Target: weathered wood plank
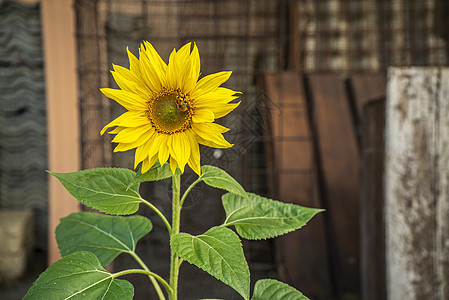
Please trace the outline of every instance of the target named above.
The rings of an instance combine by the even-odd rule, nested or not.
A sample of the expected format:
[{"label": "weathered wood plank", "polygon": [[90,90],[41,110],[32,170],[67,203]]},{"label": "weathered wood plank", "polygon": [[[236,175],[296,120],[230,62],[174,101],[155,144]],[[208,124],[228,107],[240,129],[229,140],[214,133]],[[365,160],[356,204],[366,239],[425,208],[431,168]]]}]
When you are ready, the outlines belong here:
[{"label": "weathered wood plank", "polygon": [[[271,147],[270,151],[273,155],[273,166],[276,183],[276,191],[272,196],[282,201],[310,207],[323,207],[317,192],[316,168],[314,163],[313,148],[302,76],[293,72],[285,72],[264,75],[264,85],[267,96],[267,106],[269,110],[268,128],[272,128],[268,134],[272,137],[272,142],[267,145]],[[332,294],[328,248],[325,236],[324,214],[316,216],[305,228],[276,239],[276,251],[281,263],[280,272],[282,279],[296,287],[310,297],[321,299],[329,299]]]},{"label": "weathered wood plank", "polygon": [[384,140],[385,118],[385,99],[376,101],[371,101],[364,105],[363,114],[363,125],[362,136],[363,138],[362,149],[363,156],[362,161],[362,190],[361,213],[361,281],[362,299],[367,300],[386,300],[385,253],[384,199],[384,188],[383,184],[384,164],[384,148],[385,144]]},{"label": "weathered wood plank", "polygon": [[437,215],[437,256],[437,277],[440,282],[440,286],[439,295],[440,299],[449,299],[449,199],[449,140],[449,69],[444,68],[441,72],[439,101],[438,130],[439,134],[438,139],[438,174],[438,194],[436,211]]},{"label": "weathered wood plank", "polygon": [[[446,112],[449,99],[446,86],[441,93],[442,86],[448,83],[441,80],[441,70],[437,68],[390,68],[388,73],[387,94],[385,188],[386,234],[387,280],[388,299],[447,299],[447,242],[447,217],[448,213],[447,180],[448,149],[447,140],[448,121]],[[442,268],[446,263],[446,269]]]},{"label": "weathered wood plank", "polygon": [[321,173],[321,188],[324,198],[326,207],[326,217],[328,217],[328,228],[331,239],[331,247],[333,258],[333,270],[338,296],[343,297],[347,296],[358,297],[360,280],[359,275],[360,205],[360,159],[345,82],[345,78],[332,75],[309,75],[310,90],[313,100],[313,118],[316,134],[316,144],[319,154]]}]

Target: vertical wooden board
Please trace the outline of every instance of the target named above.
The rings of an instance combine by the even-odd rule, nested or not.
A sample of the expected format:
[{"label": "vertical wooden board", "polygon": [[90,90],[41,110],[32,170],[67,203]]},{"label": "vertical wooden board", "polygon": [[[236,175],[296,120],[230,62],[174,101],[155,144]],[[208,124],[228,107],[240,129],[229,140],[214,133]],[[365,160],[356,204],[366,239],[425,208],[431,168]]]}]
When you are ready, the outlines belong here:
[{"label": "vertical wooden board", "polygon": [[[322,207],[321,203],[316,190],[317,185],[312,143],[302,75],[292,72],[269,74],[264,75],[264,87],[267,94],[267,98],[270,115],[268,121],[269,134],[273,140],[269,145],[273,154],[274,163],[273,167],[276,173],[277,191],[273,197],[284,202],[293,203],[310,207]],[[323,215],[318,215],[302,229],[276,239],[276,252],[281,261],[280,271],[281,279],[291,284],[310,297],[318,299],[330,299],[332,291],[330,276],[330,268],[328,260],[327,245]]]},{"label": "vertical wooden board", "polygon": [[[72,172],[80,169],[80,160],[79,149],[80,133],[77,92],[78,86],[76,72],[76,52],[75,17],[72,1],[68,0],[42,0],[41,8],[43,31],[46,90],[48,130],[48,143],[49,169],[56,172]],[[54,233],[56,227],[59,223],[59,219],[73,212],[79,211],[79,204],[54,177],[50,175],[49,184],[49,245],[48,260],[49,264],[59,259],[60,255]]]},{"label": "vertical wooden board", "polygon": [[354,99],[356,108],[356,112],[359,120],[363,120],[363,114],[364,106],[370,102],[373,101],[385,98],[386,88],[385,74],[374,74],[355,74],[350,77],[350,84],[352,95]]},{"label": "vertical wooden board", "polygon": [[439,109],[437,97],[440,84],[440,74],[438,68],[390,68],[388,72],[386,120],[386,135],[385,194],[387,278],[387,291],[389,299],[440,299],[437,294],[439,281],[435,273],[436,266],[437,250],[435,246],[436,234],[436,197],[437,189],[436,182],[437,170],[435,163],[438,156],[436,146],[438,141],[437,130],[437,114]]},{"label": "vertical wooden board", "polygon": [[386,299],[385,257],[385,242],[383,177],[384,171],[384,150],[385,144],[384,140],[385,118],[385,99],[381,100],[371,101],[364,106],[363,115],[363,127],[362,134],[363,138],[362,151],[363,155],[362,172],[362,190],[361,213],[361,279],[362,299],[367,300],[382,300]]},{"label": "vertical wooden board", "polygon": [[436,241],[437,245],[437,260],[436,264],[437,270],[437,277],[440,283],[439,295],[440,299],[449,299],[449,149],[449,74],[449,69],[445,68],[441,72],[439,101],[438,120],[439,120],[438,127],[439,136],[438,137],[438,169],[438,194],[436,211],[437,217],[437,237]]},{"label": "vertical wooden board", "polygon": [[342,297],[349,295],[357,297],[359,293],[359,241],[360,215],[359,211],[360,203],[360,160],[351,111],[346,90],[344,78],[333,75],[311,75],[309,78],[310,90],[313,100],[313,119],[316,135],[316,144],[320,160],[322,176],[322,182],[321,187],[324,194],[326,213],[329,223],[328,227],[332,242],[330,246],[333,253],[333,269],[337,292]]}]

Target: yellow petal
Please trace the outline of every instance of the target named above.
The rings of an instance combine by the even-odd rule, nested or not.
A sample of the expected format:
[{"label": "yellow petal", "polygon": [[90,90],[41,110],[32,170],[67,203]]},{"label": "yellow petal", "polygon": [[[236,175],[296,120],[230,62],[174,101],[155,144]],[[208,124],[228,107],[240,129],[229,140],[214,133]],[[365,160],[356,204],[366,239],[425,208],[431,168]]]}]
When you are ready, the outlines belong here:
[{"label": "yellow petal", "polygon": [[170,88],[175,89],[179,88],[178,85],[177,72],[175,64],[176,50],[174,48],[170,55],[166,73],[167,87]]},{"label": "yellow petal", "polygon": [[135,83],[127,79],[118,73],[119,72],[110,71],[114,78],[114,79],[119,87],[121,89],[130,92],[134,93],[136,89],[135,88]]},{"label": "yellow petal", "polygon": [[222,93],[210,92],[197,97],[197,98],[192,99],[192,104],[194,107],[209,106],[222,105],[226,104],[239,97],[238,95],[233,96],[223,95]]},{"label": "yellow petal", "polygon": [[129,50],[127,46],[128,59],[129,57],[130,71],[132,72],[138,76],[140,75],[140,68],[138,59],[129,51]]},{"label": "yellow petal", "polygon": [[191,154],[189,158],[188,164],[194,172],[201,176],[200,154],[198,143],[196,139],[192,134],[188,134],[188,135],[190,142],[189,141],[191,148]]},{"label": "yellow petal", "polygon": [[177,164],[176,160],[172,157],[170,157],[170,167],[173,175],[174,173],[175,175],[176,167],[177,169]]},{"label": "yellow petal", "polygon": [[172,135],[171,142],[172,143],[171,147],[172,151],[171,152],[178,163],[178,165],[180,168],[182,172],[184,172],[184,168],[188,161],[190,156],[191,150],[190,142],[188,136],[185,132],[181,132],[176,134]]},{"label": "yellow petal", "polygon": [[192,91],[195,86],[197,81],[200,74],[200,63],[199,52],[196,44],[194,44],[192,52],[190,52],[190,43],[185,46],[187,55],[182,56],[178,56],[179,60],[177,63],[180,70],[179,76],[180,80],[180,88],[184,93],[188,94]]},{"label": "yellow petal", "polygon": [[173,50],[169,58],[169,63],[167,69],[167,82],[169,87],[175,89],[179,88],[185,93],[189,93],[191,88],[191,87],[186,86],[186,84],[190,75],[191,69],[190,55],[191,43],[187,43],[176,52],[176,49]]},{"label": "yellow petal", "polygon": [[149,61],[149,59],[145,53],[145,50],[142,45],[139,54],[139,60],[142,77],[146,85],[150,90],[151,92],[156,94],[157,93],[161,90],[162,84],[158,76],[153,64]]},{"label": "yellow petal", "polygon": [[[152,45],[148,42],[144,42],[141,46],[140,51],[140,60],[142,73],[148,77],[147,79],[151,80],[154,87],[159,91],[161,86],[166,86],[166,72],[167,66]],[[142,65],[144,65],[147,72],[142,71]]]},{"label": "yellow petal", "polygon": [[133,127],[125,128],[118,133],[112,141],[112,142],[119,143],[130,143],[134,142],[141,137],[144,133],[154,131],[154,127],[153,129],[151,125],[143,125],[145,126]]},{"label": "yellow petal", "polygon": [[162,84],[165,86],[166,84],[166,77],[167,65],[159,55],[151,43],[144,41],[145,49],[146,49],[146,53],[150,61],[153,65],[156,72],[160,79]]},{"label": "yellow petal", "polygon": [[238,97],[241,92],[236,91],[226,88],[222,87],[218,87],[217,89],[211,92],[200,94],[202,95],[197,95],[195,99],[201,100],[220,99],[229,99],[229,98],[234,96]]},{"label": "yellow petal", "polygon": [[109,128],[117,126],[126,127],[136,127],[145,125],[150,124],[150,123],[148,119],[145,115],[140,112],[131,111],[127,111],[112,121],[108,124],[101,130],[100,134],[103,135],[105,131]]},{"label": "yellow petal", "polygon": [[149,149],[151,146],[154,139],[155,138],[151,138],[145,143],[141,146],[136,149],[135,153],[135,157],[134,168],[136,168],[139,163],[152,156],[147,153],[149,153]]},{"label": "yellow petal", "polygon": [[167,145],[167,136],[164,134],[162,134],[156,133],[152,141],[151,140],[150,146],[148,150],[148,156],[151,157],[155,155],[157,155],[161,148],[165,147],[165,148],[169,147]]},{"label": "yellow petal", "polygon": [[196,124],[199,126],[195,126],[201,128],[206,131],[213,133],[224,133],[229,131],[230,129],[216,123],[205,123],[201,124]]},{"label": "yellow petal", "polygon": [[221,126],[217,124],[213,123],[192,123],[192,128],[199,137],[199,142],[204,145],[216,148],[229,148],[233,146],[233,145],[226,141],[220,132],[219,128],[215,128],[214,124],[215,125]]},{"label": "yellow petal", "polygon": [[240,102],[236,103],[234,103],[223,105],[211,107],[211,111],[213,112],[215,119],[217,119],[225,116],[228,114],[237,107],[239,106]]},{"label": "yellow petal", "polygon": [[189,62],[189,69],[190,69],[186,74],[185,80],[184,81],[183,90],[187,93],[191,92],[195,86],[198,80],[200,74],[200,70],[201,66],[199,52],[195,42],[193,48],[193,49],[190,55]]},{"label": "yellow petal", "polygon": [[208,93],[213,91],[215,90],[222,84],[228,80],[232,73],[231,71],[224,71],[220,72],[208,75],[199,80],[197,84],[191,94],[192,99],[196,98],[202,94]]},{"label": "yellow petal", "polygon": [[117,134],[122,131],[122,130],[126,128],[127,127],[117,127],[114,129],[109,131],[108,133],[111,134]]},{"label": "yellow petal", "polygon": [[147,109],[146,101],[138,95],[124,90],[107,88],[103,88],[99,90],[106,96],[114,100],[128,110],[134,110],[141,111]]},{"label": "yellow petal", "polygon": [[210,110],[206,108],[196,108],[192,117],[193,122],[198,123],[214,122],[215,117],[214,113]]},{"label": "yellow petal", "polygon": [[141,78],[141,75],[136,74],[129,70],[123,67],[117,65],[113,65],[115,71],[111,72],[115,80],[120,88],[124,89],[137,94],[144,99],[148,99],[150,95],[151,91],[148,90],[144,82]]},{"label": "yellow petal", "polygon": [[157,160],[157,155],[155,155],[151,158],[147,157],[142,163],[142,167],[141,172],[142,174],[146,172],[154,165]]},{"label": "yellow petal", "polygon": [[131,150],[131,149],[139,147],[146,143],[149,139],[150,140],[155,133],[155,131],[152,127],[152,130],[146,132],[139,138],[135,141],[130,143],[119,143],[114,150],[114,152],[121,152]]},{"label": "yellow petal", "polygon": [[[165,143],[160,147],[158,155],[158,158],[160,163],[163,164],[168,161],[169,155],[169,148],[166,141]],[[166,140],[165,138],[165,142]]]},{"label": "yellow petal", "polygon": [[145,113],[146,112],[141,112],[129,111],[124,113],[125,117],[124,118],[120,120],[120,122],[119,126],[124,127],[136,127],[146,125],[150,125],[151,123]]}]

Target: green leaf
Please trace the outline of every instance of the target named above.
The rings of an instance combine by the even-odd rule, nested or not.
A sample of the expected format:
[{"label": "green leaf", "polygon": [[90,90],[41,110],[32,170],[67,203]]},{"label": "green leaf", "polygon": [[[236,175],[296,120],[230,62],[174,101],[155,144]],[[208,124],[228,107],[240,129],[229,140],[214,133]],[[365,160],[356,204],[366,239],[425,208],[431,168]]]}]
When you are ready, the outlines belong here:
[{"label": "green leaf", "polygon": [[266,239],[278,236],[293,231],[302,227],[317,213],[324,210],[304,207],[292,204],[284,203],[259,196],[251,193],[247,193],[249,200],[238,195],[229,193],[222,196],[222,201],[227,217],[223,225],[228,226],[234,225],[239,235],[250,240]]},{"label": "green leaf", "polygon": [[67,256],[56,262],[45,270],[34,283],[23,299],[50,299],[54,300],[63,299],[106,299],[117,299],[132,300],[134,293],[134,289],[131,283],[127,281],[114,279],[111,273],[103,269],[95,255],[89,252],[78,252]]},{"label": "green leaf", "polygon": [[139,194],[139,183],[131,183],[135,176],[135,172],[127,169],[115,168],[97,168],[70,173],[58,173],[48,172],[56,177],[75,198],[84,204],[105,213],[111,214],[122,215],[131,214],[137,211],[139,204],[142,200]]},{"label": "green leaf", "polygon": [[173,236],[171,240],[172,249],[183,259],[197,266],[236,290],[244,299],[249,299],[250,279],[249,269],[245,259],[242,246],[239,237],[230,229],[223,227],[213,227],[205,233],[198,236],[194,236],[184,233],[179,233]]},{"label": "green leaf", "polygon": [[310,299],[294,288],[282,282],[276,280],[270,279],[264,279],[256,282],[254,289],[253,298],[252,296],[251,300],[306,300]]},{"label": "green leaf", "polygon": [[151,221],[144,217],[138,215],[127,217],[111,216],[88,212],[74,213],[62,219],[56,230],[56,237],[61,254],[63,257],[76,252],[83,251],[89,251],[96,255],[102,266],[106,265],[116,258],[120,253],[127,252],[134,252],[138,240],[151,231],[152,227]]},{"label": "green leaf", "polygon": [[245,191],[241,185],[233,178],[227,173],[225,171],[213,166],[206,165],[201,167],[201,178],[207,185],[218,188],[223,189],[227,191],[241,196],[246,198],[247,196]]},{"label": "green leaf", "polygon": [[[161,166],[159,162],[156,162],[148,171],[143,174],[142,175],[141,170],[138,171],[133,182],[134,182],[157,181],[172,177],[174,175],[173,174],[170,168],[170,164],[169,163],[165,163],[165,164]],[[180,175],[182,174],[181,170],[178,167],[175,172],[175,175]]]}]

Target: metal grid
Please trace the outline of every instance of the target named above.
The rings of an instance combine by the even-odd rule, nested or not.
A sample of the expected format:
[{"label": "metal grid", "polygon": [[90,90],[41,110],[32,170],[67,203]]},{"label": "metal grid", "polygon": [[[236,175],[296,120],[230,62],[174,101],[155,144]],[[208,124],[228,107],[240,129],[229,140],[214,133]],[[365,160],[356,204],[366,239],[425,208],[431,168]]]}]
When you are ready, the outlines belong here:
[{"label": "metal grid", "polygon": [[[273,141],[273,137],[268,135],[262,119],[279,109],[260,89],[258,76],[268,72],[291,70],[305,73],[330,72],[350,74],[356,72],[384,72],[389,65],[446,65],[448,61],[447,31],[444,18],[449,9],[443,0],[278,0],[76,0],[75,4],[78,20],[79,70],[81,97],[83,167],[110,166],[133,167],[133,152],[111,154],[110,139],[98,136],[102,127],[122,112],[121,108],[101,95],[97,88],[113,86],[113,81],[108,71],[112,63],[127,66],[126,46],[135,54],[142,39],[150,41],[166,61],[172,48],[177,48],[189,41],[196,42],[200,51],[203,75],[223,70],[232,70],[233,74],[226,86],[243,92],[240,108],[218,122],[232,129],[225,137],[236,146],[230,149],[218,150],[205,147],[201,149],[202,164],[212,164],[228,170],[250,191],[266,195],[273,174],[286,170],[273,169],[271,164],[267,164],[264,143]],[[190,215],[187,205],[184,230],[200,233],[201,226],[217,221],[223,216],[218,204],[197,205],[200,199],[192,198],[186,203],[208,218],[199,221]],[[252,271],[276,272],[270,243],[245,244]],[[157,234],[163,226],[155,221],[152,237],[141,242],[142,249],[156,262],[167,253],[166,249],[160,247],[168,241]],[[163,209],[170,209],[166,194],[168,187],[165,182],[145,188]],[[164,275],[164,266],[155,265],[153,270]],[[286,136],[276,136],[277,141],[287,140]],[[204,284],[202,293],[214,284]],[[136,291],[136,295],[143,295],[149,291]],[[301,174],[313,171],[305,168]],[[233,298],[225,292],[222,297]],[[299,140],[311,138],[304,135]]]},{"label": "metal grid", "polygon": [[[114,85],[108,72],[112,62],[127,66],[125,50],[127,45],[136,54],[139,42],[145,39],[151,41],[166,60],[173,47],[178,47],[188,41],[195,41],[200,49],[203,75],[225,69],[235,72],[228,83],[231,88],[243,91],[242,104],[235,113],[220,121],[225,125],[234,125],[229,138],[237,144],[233,150],[219,152],[208,150],[203,151],[206,160],[230,168],[235,168],[246,183],[252,185],[247,172],[240,168],[242,156],[249,159],[242,165],[260,164],[260,159],[247,157],[250,146],[260,138],[261,129],[256,122],[246,122],[258,118],[255,110],[264,99],[258,92],[256,76],[261,73],[287,69],[294,69],[305,73],[318,72],[382,72],[390,65],[446,65],[448,61],[447,31],[444,25],[444,11],[448,11],[448,5],[438,0],[416,1],[356,0],[349,1],[335,0],[284,0],[280,1],[260,0],[129,0],[125,1],[107,0],[78,0],[75,5],[78,17],[79,57],[79,66],[83,136],[82,143],[84,167],[103,165],[127,165],[131,160],[130,156],[122,155],[112,157],[108,140],[99,136],[98,132],[107,121],[122,112],[98,93],[98,87]],[[253,151],[252,156],[258,156],[259,151]]]},{"label": "metal grid", "polygon": [[448,65],[447,28],[444,17],[448,11],[448,5],[445,1],[435,0],[396,0],[392,1],[382,0],[359,0],[355,1],[327,0],[316,1],[308,0],[293,1],[292,15],[295,17],[291,26],[293,54],[297,58],[295,67],[305,72],[327,72],[331,71],[354,72],[378,71],[382,72],[390,65],[402,66],[417,65]]}]

